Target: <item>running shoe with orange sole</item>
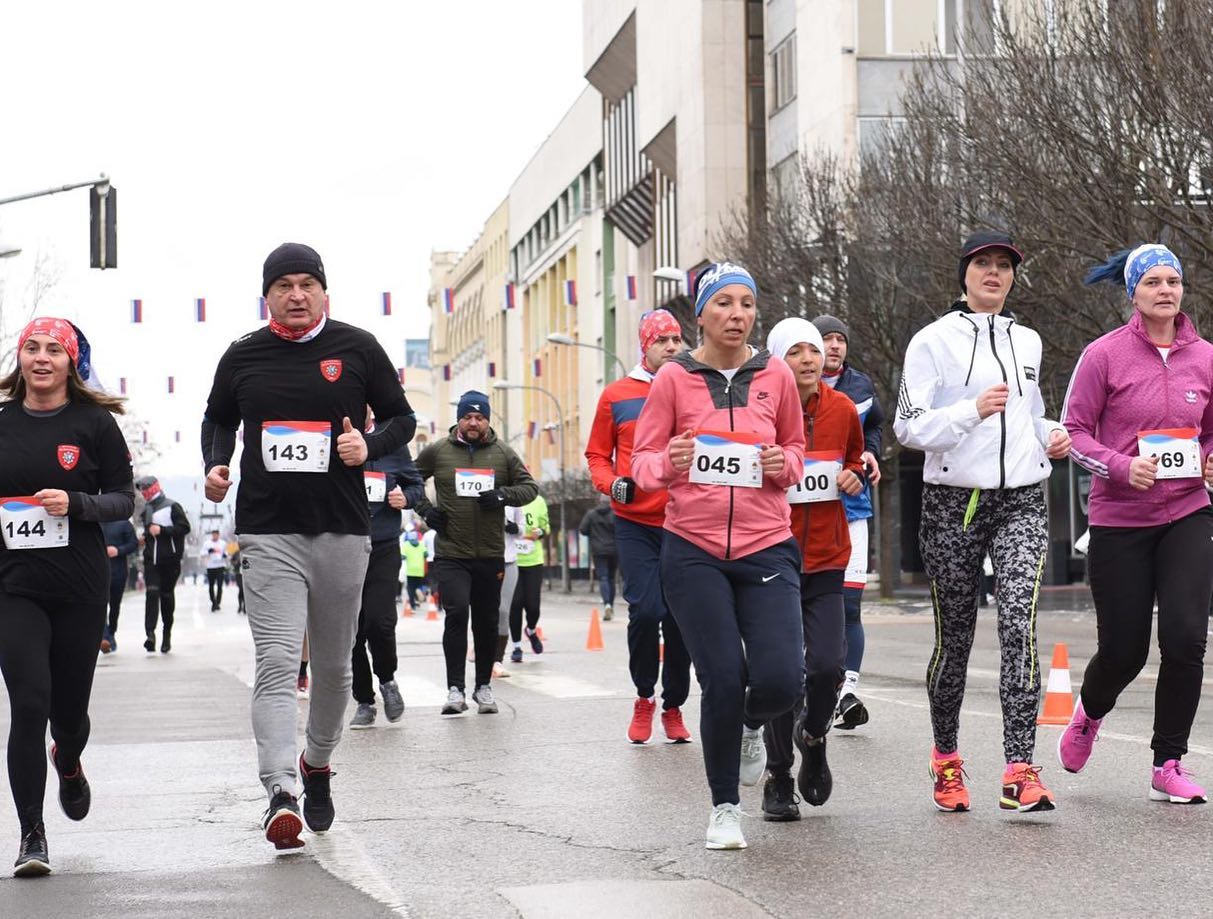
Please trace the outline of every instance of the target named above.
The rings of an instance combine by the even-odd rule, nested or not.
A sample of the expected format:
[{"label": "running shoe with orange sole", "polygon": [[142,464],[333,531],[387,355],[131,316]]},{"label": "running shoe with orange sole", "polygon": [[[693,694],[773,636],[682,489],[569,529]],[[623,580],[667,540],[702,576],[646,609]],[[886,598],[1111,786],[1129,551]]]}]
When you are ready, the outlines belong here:
[{"label": "running shoe with orange sole", "polygon": [[1000,809],[1022,812],[1046,811],[1055,809],[1054,796],[1040,780],[1041,766],[1020,762],[1007,764],[1002,781],[1002,791],[999,801]]},{"label": "running shoe with orange sole", "polygon": [[970,810],[970,800],[968,791],[964,783],[965,774],[962,759],[955,755],[942,757],[933,748],[930,761],[930,772],[934,782],[933,800],[936,807],[944,812],[966,812]]}]

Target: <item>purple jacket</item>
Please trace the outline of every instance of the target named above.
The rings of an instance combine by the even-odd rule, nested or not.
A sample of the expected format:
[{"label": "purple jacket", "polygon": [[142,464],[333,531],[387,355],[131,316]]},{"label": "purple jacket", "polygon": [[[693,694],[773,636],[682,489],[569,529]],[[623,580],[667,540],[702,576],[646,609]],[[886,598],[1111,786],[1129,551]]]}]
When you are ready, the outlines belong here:
[{"label": "purple jacket", "polygon": [[1211,504],[1201,477],[1159,480],[1147,491],[1138,491],[1129,485],[1129,465],[1138,454],[1138,431],[1177,428],[1198,429],[1202,462],[1213,448],[1213,345],[1199,336],[1190,319],[1183,312],[1177,316],[1175,338],[1164,363],[1136,311],[1127,324],[1108,333],[1088,345],[1077,362],[1068,389],[1061,419],[1072,438],[1071,458],[1093,473],[1088,516],[1091,526],[1144,527],[1170,523]]}]

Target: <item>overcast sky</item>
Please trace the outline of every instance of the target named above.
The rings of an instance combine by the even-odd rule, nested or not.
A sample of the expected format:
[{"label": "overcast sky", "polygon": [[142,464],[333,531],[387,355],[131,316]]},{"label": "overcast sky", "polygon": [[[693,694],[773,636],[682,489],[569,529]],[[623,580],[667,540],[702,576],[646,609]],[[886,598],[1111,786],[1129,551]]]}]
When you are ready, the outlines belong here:
[{"label": "overcast sky", "polygon": [[[89,179],[105,171],[119,192],[119,269],[88,270],[88,189],[0,207],[0,242],[23,249],[18,257],[0,260],[6,331],[11,332],[40,254],[60,277],[37,311],[77,321],[93,344],[97,372],[112,389],[126,376],[131,407],[166,451],[158,472],[184,474],[200,469],[196,435],[215,363],[230,340],[256,327],[261,265],[267,252],[286,239],[313,244],[325,261],[333,314],[376,333],[395,363],[403,364],[403,339],[428,336],[428,264],[431,249],[464,249],[583,86],[579,0],[460,0],[350,3],[215,2],[188,6],[152,2],[72,3],[45,1],[6,4],[0,36],[0,198]],[[130,323],[130,300],[143,300],[143,325]],[[207,323],[193,320],[196,297],[206,297]],[[392,292],[393,317],[381,316],[381,292]]]}]

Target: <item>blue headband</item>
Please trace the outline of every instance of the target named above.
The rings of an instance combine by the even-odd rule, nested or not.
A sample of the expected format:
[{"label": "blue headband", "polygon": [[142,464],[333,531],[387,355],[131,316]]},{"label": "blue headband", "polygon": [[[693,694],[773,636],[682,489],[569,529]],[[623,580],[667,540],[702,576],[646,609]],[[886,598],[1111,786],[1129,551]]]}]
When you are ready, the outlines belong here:
[{"label": "blue headband", "polygon": [[1143,244],[1132,250],[1123,250],[1111,256],[1105,263],[1090,270],[1083,280],[1088,285],[1103,281],[1115,282],[1123,280],[1127,294],[1131,300],[1142,277],[1153,268],[1160,266],[1172,267],[1182,278],[1183,274],[1182,266],[1177,256],[1166,246],[1159,244]]},{"label": "blue headband", "polygon": [[695,315],[699,316],[707,302],[722,288],[731,284],[741,284],[749,288],[756,297],[758,292],[754,280],[747,270],[740,266],[729,262],[710,264],[697,278],[697,291],[695,299]]}]

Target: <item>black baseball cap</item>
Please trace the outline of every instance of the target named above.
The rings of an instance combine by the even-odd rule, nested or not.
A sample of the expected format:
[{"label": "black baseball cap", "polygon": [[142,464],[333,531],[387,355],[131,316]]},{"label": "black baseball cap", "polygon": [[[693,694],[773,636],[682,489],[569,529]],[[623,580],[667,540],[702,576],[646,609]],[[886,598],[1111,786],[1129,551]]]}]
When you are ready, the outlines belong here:
[{"label": "black baseball cap", "polygon": [[958,280],[961,290],[967,292],[965,286],[965,276],[969,262],[977,254],[988,249],[1002,249],[1008,252],[1011,258],[1013,271],[1023,262],[1023,254],[1016,246],[1009,235],[1000,231],[981,231],[971,235],[964,241],[959,261]]}]

